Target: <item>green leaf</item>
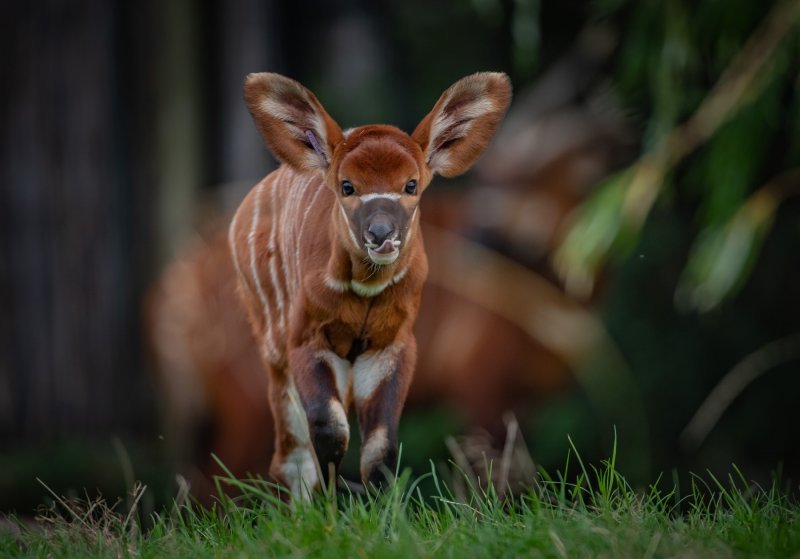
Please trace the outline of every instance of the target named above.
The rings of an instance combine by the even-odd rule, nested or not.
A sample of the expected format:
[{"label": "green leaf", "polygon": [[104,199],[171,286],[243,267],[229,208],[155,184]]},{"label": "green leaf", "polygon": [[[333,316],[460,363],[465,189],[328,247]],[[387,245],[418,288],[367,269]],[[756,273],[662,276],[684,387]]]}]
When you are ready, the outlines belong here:
[{"label": "green leaf", "polygon": [[676,305],[679,309],[706,312],[718,306],[738,290],[749,275],[757,258],[762,243],[771,226],[779,200],[772,192],[762,189],[752,196],[742,208],[726,224],[709,226],[703,231],[694,245],[676,291],[675,298]]},{"label": "green leaf", "polygon": [[623,237],[623,208],[631,181],[631,171],[627,170],[606,180],[584,204],[578,209],[573,223],[555,255],[555,266],[564,279],[568,291],[574,295],[585,296],[592,292],[595,277],[613,249],[620,244]]}]

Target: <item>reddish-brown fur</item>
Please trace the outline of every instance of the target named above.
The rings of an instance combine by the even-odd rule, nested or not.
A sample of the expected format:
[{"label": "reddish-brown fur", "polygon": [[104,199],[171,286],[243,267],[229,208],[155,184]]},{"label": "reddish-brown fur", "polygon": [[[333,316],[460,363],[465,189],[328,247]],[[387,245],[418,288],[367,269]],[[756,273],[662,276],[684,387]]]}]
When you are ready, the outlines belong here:
[{"label": "reddish-brown fur", "polygon": [[[529,421],[535,416],[536,402],[547,399],[570,383],[569,355],[486,308],[482,301],[499,293],[513,297],[493,281],[482,283],[483,294],[475,298],[456,295],[461,278],[451,260],[457,247],[434,243],[427,223],[456,232],[473,231],[484,218],[487,205],[481,202],[488,193],[507,201],[499,209],[503,219],[493,219],[495,246],[517,249],[511,254],[539,274],[551,277],[547,263],[562,223],[591,187],[619,164],[628,141],[623,125],[586,117],[575,127],[575,107],[567,95],[566,109],[535,118],[525,112],[533,109],[524,103],[506,118],[518,124],[503,128],[479,164],[479,181],[471,181],[472,188],[437,190],[427,193],[422,224],[432,276],[440,278],[438,283],[426,282],[414,334],[418,341],[417,366],[405,406],[408,411],[445,403],[473,429],[478,427],[496,434],[505,432],[501,413],[512,408]],[[145,331],[153,342],[167,425],[166,442],[181,462],[178,470],[189,475],[193,494],[202,500],[215,490],[206,480],[220,471],[208,456],[213,451],[235,475],[267,474],[274,436],[263,368],[246,319],[234,294],[236,274],[230,259],[226,233],[205,214],[201,218],[206,234],[184,250],[179,258],[168,267],[150,293]],[[544,294],[531,289],[528,296],[515,302],[523,315],[539,312]],[[213,205],[214,215],[226,216],[219,201]],[[541,138],[561,138],[561,143],[531,141]],[[565,129],[573,131],[568,136],[551,132]],[[542,152],[553,155],[543,160]]]},{"label": "reddish-brown fur", "polygon": [[245,83],[245,98],[266,143],[285,165],[262,180],[244,200],[232,222],[229,237],[241,293],[269,378],[269,398],[275,424],[276,446],[269,473],[301,497],[335,471],[350,441],[346,413],[354,403],[363,438],[361,472],[364,483],[379,484],[384,466],[392,471],[397,453],[397,426],[414,368],[417,348],[412,331],[428,266],[419,227],[419,199],[435,174],[454,176],[465,172],[485,147],[510,102],[510,84],[503,74],[482,73],[466,77],[448,89],[410,137],[392,126],[364,126],[344,135],[313,94],[296,82],[275,74],[253,74]]}]

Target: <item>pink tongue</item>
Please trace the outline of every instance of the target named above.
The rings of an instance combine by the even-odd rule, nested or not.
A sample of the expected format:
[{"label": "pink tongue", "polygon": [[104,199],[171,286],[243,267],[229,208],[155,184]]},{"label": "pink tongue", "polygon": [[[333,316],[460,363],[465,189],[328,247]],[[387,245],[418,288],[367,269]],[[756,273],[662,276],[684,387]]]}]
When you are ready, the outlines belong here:
[{"label": "pink tongue", "polygon": [[387,238],[379,248],[372,250],[379,254],[385,254],[393,252],[395,249],[393,242]]}]

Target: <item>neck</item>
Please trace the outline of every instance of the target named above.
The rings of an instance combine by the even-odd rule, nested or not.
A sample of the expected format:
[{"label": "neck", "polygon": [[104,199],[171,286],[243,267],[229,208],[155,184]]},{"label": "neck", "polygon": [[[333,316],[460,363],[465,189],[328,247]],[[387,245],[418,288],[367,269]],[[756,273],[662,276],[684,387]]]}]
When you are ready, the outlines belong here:
[{"label": "neck", "polygon": [[[353,246],[352,240],[345,235],[338,234],[338,230],[332,234],[334,247],[331,253],[327,268],[326,278],[325,282],[328,287],[340,292],[352,291],[359,295],[369,297],[375,296],[391,285],[397,283],[405,277],[415,246],[412,240],[419,233],[414,230],[414,235],[406,236],[410,243],[402,247],[400,255],[396,261],[388,265],[379,265],[372,263],[365,254],[357,252]],[[412,227],[417,228],[418,224],[414,223]]]}]

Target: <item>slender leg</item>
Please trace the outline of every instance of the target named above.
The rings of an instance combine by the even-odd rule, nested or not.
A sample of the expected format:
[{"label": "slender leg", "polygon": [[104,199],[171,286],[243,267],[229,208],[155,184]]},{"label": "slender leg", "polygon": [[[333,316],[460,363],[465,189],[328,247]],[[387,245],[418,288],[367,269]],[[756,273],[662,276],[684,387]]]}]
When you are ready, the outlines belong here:
[{"label": "slender leg", "polygon": [[296,381],[297,389],[307,417],[310,438],[320,467],[323,483],[329,483],[330,465],[333,465],[334,476],[338,473],[338,469],[349,444],[349,427],[345,409],[337,389],[336,374],[330,361],[337,358],[328,352],[310,347],[304,347],[294,350],[290,355],[290,367]]},{"label": "slender leg", "polygon": [[298,393],[293,381],[286,371],[270,369],[269,399],[275,424],[275,449],[270,468],[270,473],[272,477],[289,488],[292,498],[308,498],[318,483],[317,467],[315,462],[306,419]]},{"label": "slender leg", "polygon": [[406,398],[412,375],[415,356],[415,345],[411,337],[411,341],[401,345],[392,345],[382,350],[365,354],[358,358],[354,366],[354,390],[356,409],[363,440],[360,464],[362,480],[366,486],[372,485],[378,488],[385,484],[384,468],[393,473],[397,465],[397,429],[402,408]]}]

